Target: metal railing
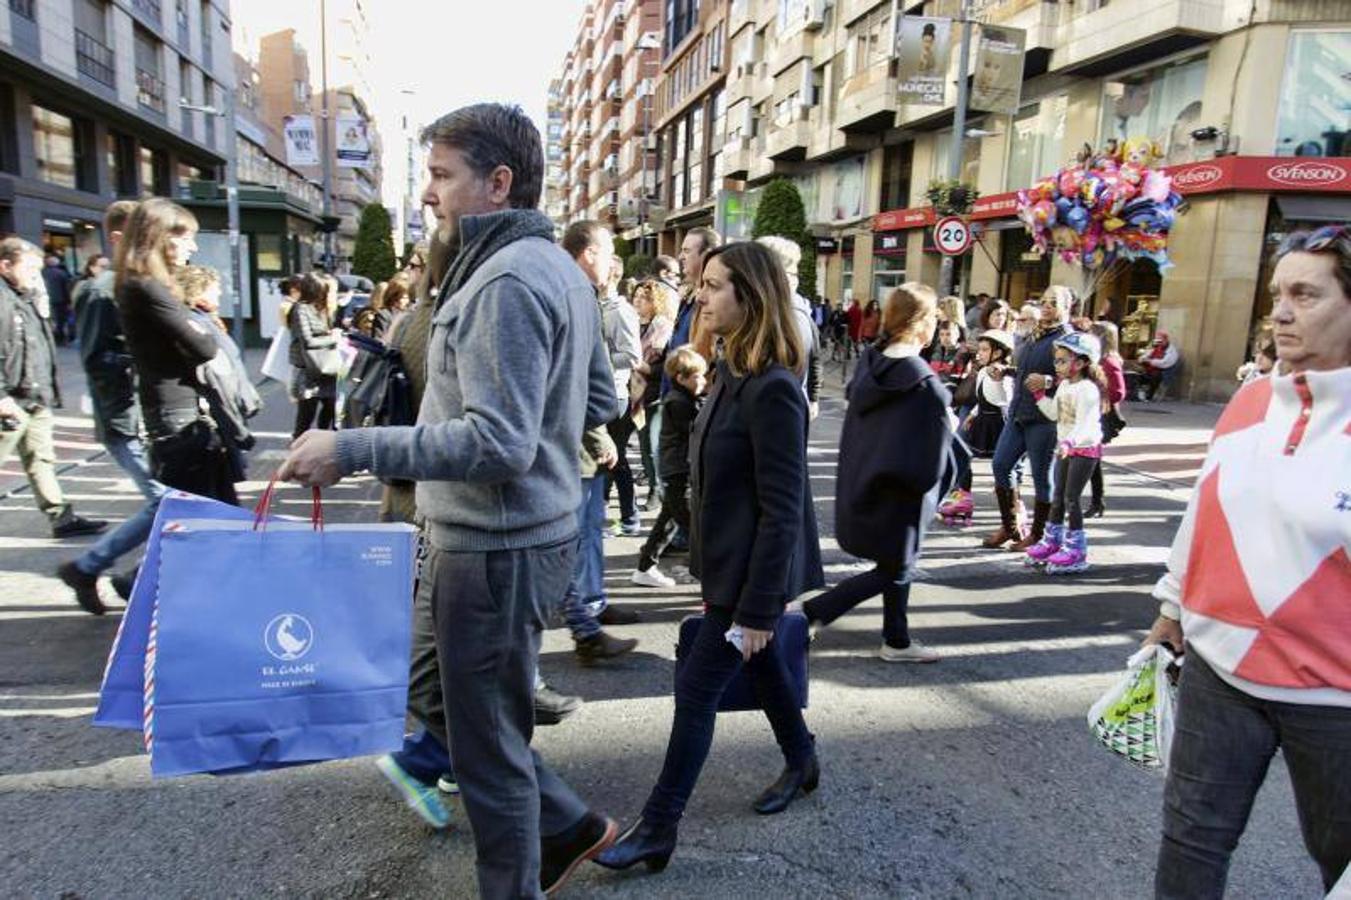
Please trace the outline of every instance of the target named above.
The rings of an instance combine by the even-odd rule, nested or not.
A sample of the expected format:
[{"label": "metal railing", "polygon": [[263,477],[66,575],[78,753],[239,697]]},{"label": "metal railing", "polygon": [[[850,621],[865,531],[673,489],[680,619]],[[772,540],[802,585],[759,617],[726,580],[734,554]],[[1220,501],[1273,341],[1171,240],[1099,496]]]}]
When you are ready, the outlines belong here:
[{"label": "metal railing", "polygon": [[110,87],[115,87],[115,64],[112,50],[96,38],[77,28],[75,32],[75,42],[78,71]]},{"label": "metal railing", "polygon": [[35,0],[7,0],[10,10],[31,21],[36,21],[35,10]]},{"label": "metal railing", "polygon": [[165,113],[165,95],[164,83],[155,73],[139,68],[136,71],[137,98],[140,105],[160,113]]},{"label": "metal railing", "polygon": [[162,16],[161,3],[157,0],[132,0],[132,4],[135,10],[147,17],[152,19],[157,24],[162,23]]}]

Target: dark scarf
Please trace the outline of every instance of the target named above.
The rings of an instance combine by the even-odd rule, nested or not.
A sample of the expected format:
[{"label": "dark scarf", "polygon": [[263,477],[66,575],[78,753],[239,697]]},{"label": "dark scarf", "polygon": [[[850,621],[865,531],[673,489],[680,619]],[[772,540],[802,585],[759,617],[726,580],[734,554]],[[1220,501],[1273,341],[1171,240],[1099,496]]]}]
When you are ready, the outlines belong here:
[{"label": "dark scarf", "polygon": [[479,233],[464,242],[451,264],[437,294],[437,308],[459,290],[488,259],[508,245],[524,238],[539,237],[553,241],[554,229],[552,221],[537,209],[508,209],[473,217],[481,222]]}]

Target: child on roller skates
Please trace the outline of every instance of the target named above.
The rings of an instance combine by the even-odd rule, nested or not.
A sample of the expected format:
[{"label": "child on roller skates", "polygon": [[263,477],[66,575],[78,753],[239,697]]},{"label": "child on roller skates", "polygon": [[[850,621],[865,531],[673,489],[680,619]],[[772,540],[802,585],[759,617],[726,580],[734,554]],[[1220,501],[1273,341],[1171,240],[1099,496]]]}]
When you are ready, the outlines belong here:
[{"label": "child on roller skates", "polygon": [[[977,343],[974,406],[960,426],[959,433],[966,442],[973,458],[988,459],[992,456],[1006,417],[1008,405],[1014,389],[1014,371],[1010,362],[1013,351],[1013,336],[1002,330],[992,329],[982,333]],[[970,523],[974,509],[972,494],[972,473],[969,461],[960,456],[963,461],[957,476],[957,486],[940,507],[939,514],[946,525],[965,525]]]},{"label": "child on roller skates", "polygon": [[[1038,406],[1046,416],[1056,420],[1058,443],[1053,473],[1053,498],[1044,537],[1027,551],[1025,564],[1043,568],[1047,574],[1068,574],[1088,569],[1087,548],[1080,497],[1102,454],[1101,404],[1106,381],[1100,365],[1101,346],[1094,335],[1072,332],[1054,341],[1054,361],[1059,383],[1053,398],[1039,391],[1035,395]],[[1068,511],[1068,529],[1064,524]]]}]

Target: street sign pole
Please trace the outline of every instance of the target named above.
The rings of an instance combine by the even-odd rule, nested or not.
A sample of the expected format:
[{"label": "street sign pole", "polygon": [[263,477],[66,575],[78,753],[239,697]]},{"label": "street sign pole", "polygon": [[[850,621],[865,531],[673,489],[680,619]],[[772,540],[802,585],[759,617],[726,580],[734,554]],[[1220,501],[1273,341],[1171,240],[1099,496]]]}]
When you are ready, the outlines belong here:
[{"label": "street sign pole", "polygon": [[[968,64],[973,22],[970,15],[970,0],[962,0],[961,15],[959,20],[962,24],[962,38],[960,43],[958,77],[958,94],[954,111],[953,132],[948,164],[948,179],[957,180],[961,174],[968,96]],[[953,257],[945,255],[941,263],[939,295],[944,296],[952,293],[954,264]]]}]

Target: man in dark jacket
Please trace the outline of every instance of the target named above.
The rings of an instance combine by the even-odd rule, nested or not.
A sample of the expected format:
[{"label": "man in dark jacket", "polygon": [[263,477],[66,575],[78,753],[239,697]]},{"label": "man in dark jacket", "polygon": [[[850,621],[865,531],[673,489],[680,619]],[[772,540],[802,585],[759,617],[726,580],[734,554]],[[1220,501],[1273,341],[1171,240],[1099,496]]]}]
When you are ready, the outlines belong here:
[{"label": "man in dark jacket", "polygon": [[[133,365],[117,312],[114,293],[115,272],[111,266],[94,278],[78,285],[75,297],[76,332],[93,408],[96,436],[146,499],[144,506],[77,559],[61,564],[56,575],[74,591],[81,606],[95,615],[105,612],[97,590],[98,575],[113,566],[117,559],[141,545],[148,538],[165,487],[151,476],[147,449],[141,437],[141,415],[135,388]],[[104,222],[111,249],[115,251],[136,202],[118,201],[108,206]],[[114,577],[113,586],[124,599],[129,595],[133,577]]]},{"label": "man in dark jacket", "polygon": [[[672,349],[691,342],[696,297],[703,268],[703,262],[708,253],[720,245],[721,240],[717,232],[710,228],[701,226],[690,230],[684,237],[678,259],[686,282],[668,346]],[[663,398],[671,387],[671,379],[663,374],[661,392]]]},{"label": "man in dark jacket", "polygon": [[52,409],[61,405],[56,369],[56,352],[49,324],[39,313],[33,301],[33,293],[41,279],[42,256],[34,245],[18,237],[0,238],[0,463],[18,451],[38,508],[49,516],[53,537],[62,538],[99,533],[107,527],[106,521],[85,519],[74,514],[56,479]]},{"label": "man in dark jacket", "polygon": [[42,270],[42,277],[48,297],[55,342],[58,346],[63,346],[71,339],[71,290],[73,278],[62,263],[58,255],[49,253],[45,259],[45,264]]}]

